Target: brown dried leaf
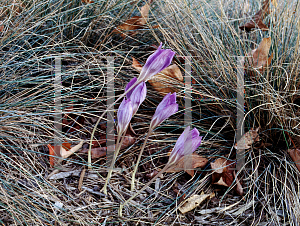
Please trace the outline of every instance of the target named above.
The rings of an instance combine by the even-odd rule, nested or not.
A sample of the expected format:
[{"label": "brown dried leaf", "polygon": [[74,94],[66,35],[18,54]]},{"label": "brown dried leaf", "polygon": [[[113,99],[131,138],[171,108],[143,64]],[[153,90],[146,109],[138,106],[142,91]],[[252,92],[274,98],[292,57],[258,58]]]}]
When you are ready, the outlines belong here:
[{"label": "brown dried leaf", "polygon": [[4,25],[2,23],[4,23],[0,21],[0,25],[1,23],[0,27],[0,32],[3,32],[4,28]]},{"label": "brown dried leaf", "polygon": [[127,35],[133,36],[137,34],[139,32],[134,30],[143,28],[143,27],[147,22],[148,17],[150,8],[150,4],[148,3],[147,3],[141,8],[140,13],[141,11],[141,16],[135,16],[127,20],[122,24],[117,27],[117,28],[113,30],[113,33],[121,34],[121,37],[124,38],[127,36],[124,33],[124,31],[129,31],[131,32],[127,32]]},{"label": "brown dried leaf", "polygon": [[[267,37],[269,38],[264,38],[257,48],[257,49],[252,50],[251,53],[252,58],[250,61],[250,62],[254,68],[257,68],[262,71],[264,67],[269,66],[268,64],[271,60],[269,59],[268,54],[270,49],[271,43],[271,37]],[[270,56],[273,57],[273,56],[274,55]]]},{"label": "brown dried leaf", "polygon": [[206,158],[202,157],[195,153],[194,153],[191,155],[183,156],[182,158],[178,160],[176,164],[169,168],[166,172],[168,172],[170,173],[183,171],[183,170],[189,174],[189,175],[194,176],[194,169],[197,168],[201,168],[205,167],[208,162],[208,161]]},{"label": "brown dried leaf", "polygon": [[224,158],[218,158],[215,162],[211,163],[211,167],[214,171],[212,175],[212,184],[222,185],[223,186],[230,187],[234,181],[235,180],[236,180],[236,184],[233,188],[239,195],[243,195],[243,189],[237,177],[236,176],[235,170],[233,169],[235,166],[235,162],[233,161],[228,160]]},{"label": "brown dried leaf", "polygon": [[[148,81],[153,88],[157,91],[158,91],[160,95],[165,96],[167,93],[172,92],[170,93],[178,92],[178,90],[176,87],[176,82],[179,86],[180,82],[183,82],[183,77],[180,69],[177,65],[173,64],[172,64],[159,73],[153,76],[153,78],[149,80]],[[140,72],[142,70],[142,66],[136,59],[132,57],[133,59],[132,67],[136,69]]]},{"label": "brown dried leaf", "polygon": [[296,148],[297,149],[289,149],[288,152],[292,159],[295,163],[297,168],[298,168],[298,169],[300,173],[300,149]]},{"label": "brown dried leaf", "polygon": [[90,0],[82,0],[83,3],[87,4],[94,3],[94,1]]},{"label": "brown dried leaf", "polygon": [[[64,143],[60,146],[53,146],[49,144],[48,143],[49,153],[49,157],[50,165],[52,166],[56,165],[61,162],[62,162],[64,158],[66,158],[70,157],[70,156],[76,152],[82,147],[83,143],[83,141],[80,142],[80,143],[75,146],[71,148],[71,144],[67,143]],[[63,159],[58,159],[52,156],[55,156],[62,157]]]},{"label": "brown dried leaf", "polygon": [[204,201],[208,198],[213,198],[215,195],[215,193],[208,194],[204,194],[203,191],[201,195],[198,195],[196,194],[184,201],[183,202],[178,208],[182,214],[183,214],[192,210],[198,206]]},{"label": "brown dried leaf", "polygon": [[[92,148],[91,151],[91,155],[92,159],[98,159],[98,158],[106,156],[107,152],[107,147],[98,147],[96,148]],[[121,147],[121,149],[124,149],[133,144],[134,144],[136,139],[133,137],[129,135],[125,137]],[[88,153],[88,149],[84,149],[80,152],[83,153]],[[113,147],[111,146],[110,146],[108,147]]]},{"label": "brown dried leaf", "polygon": [[[239,27],[242,30],[244,30],[248,32],[252,30],[254,28],[258,28],[264,31],[268,30],[269,28],[263,22],[263,20],[266,14],[269,14],[269,0],[265,0],[263,3],[262,9],[257,12],[253,17],[253,20],[252,20],[244,25]],[[273,3],[274,0],[271,2]]]},{"label": "brown dried leaf", "polygon": [[156,176],[159,172],[160,171],[154,170],[153,172],[146,174],[146,178],[147,177],[151,179]]},{"label": "brown dried leaf", "polygon": [[249,64],[245,65],[246,70],[249,75],[254,78],[256,78],[257,69],[258,71],[259,69],[260,73],[263,73],[266,68],[270,65],[273,58],[273,52],[270,57],[268,57],[269,49],[270,51],[271,41],[271,37],[267,37],[269,38],[264,38],[257,48],[253,50],[248,54],[249,58]]},{"label": "brown dried leaf", "polygon": [[143,66],[133,57],[132,58],[132,67],[136,69],[137,71],[141,72]]},{"label": "brown dried leaf", "polygon": [[153,88],[157,91],[158,91],[160,95],[164,96],[168,93],[178,92],[178,88],[177,90],[176,86],[180,85],[180,82],[183,82],[183,77],[180,68],[176,65],[174,64],[169,66],[161,72],[154,76],[153,77],[152,79],[148,80],[148,81]]},{"label": "brown dried leaf", "polygon": [[256,129],[251,129],[246,133],[242,136],[242,138],[235,144],[234,148],[237,149],[237,153],[241,152],[243,150],[251,148],[251,145],[254,143],[259,141],[259,137],[258,130],[259,132],[259,127]]},{"label": "brown dried leaf", "polygon": [[278,4],[277,1],[278,0],[271,0],[271,1],[275,8],[276,8]]}]

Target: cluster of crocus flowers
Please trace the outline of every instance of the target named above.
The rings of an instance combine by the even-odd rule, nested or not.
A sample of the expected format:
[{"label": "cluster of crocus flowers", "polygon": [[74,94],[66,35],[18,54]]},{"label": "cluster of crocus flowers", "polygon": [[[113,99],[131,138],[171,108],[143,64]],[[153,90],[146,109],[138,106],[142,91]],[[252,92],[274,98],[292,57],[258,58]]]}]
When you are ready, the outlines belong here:
[{"label": "cluster of crocus flowers", "polygon": [[[163,70],[170,65],[175,53],[169,49],[165,50],[161,49],[162,42],[159,47],[153,54],[149,56],[140,74],[139,78],[133,78],[127,85],[125,89],[125,93],[120,97],[119,97],[117,101],[126,96],[123,100],[119,107],[117,115],[118,121],[117,129],[118,135],[117,140],[116,149],[114,153],[114,157],[109,171],[107,177],[103,190],[104,193],[107,194],[107,186],[112,173],[112,170],[122,143],[120,139],[123,134],[123,139],[132,117],[134,116],[142,102],[145,100],[147,91],[145,82],[155,75]],[[176,94],[174,95],[170,95],[166,98],[164,98],[164,104],[159,108],[163,111],[168,109],[168,114],[163,114],[159,112],[156,113],[156,119],[153,126],[157,126],[168,117],[176,112],[179,106],[175,103],[176,101]],[[173,106],[172,109],[168,108],[170,104]],[[88,153],[90,157],[90,152],[91,146]]]},{"label": "cluster of crocus flowers", "polygon": [[[123,99],[124,105],[121,104],[119,108],[122,112],[118,118],[118,127],[123,128],[127,128],[128,124],[129,115],[134,116],[138,109],[141,103],[145,100],[147,91],[145,82],[153,76],[157,74],[163,70],[170,65],[175,54],[176,53],[169,49],[166,50],[162,49],[161,50],[162,44],[161,42],[160,45],[156,51],[151,55],[148,58],[146,62],[141,71],[139,78],[134,78],[126,85],[125,92],[127,100]],[[172,95],[168,94],[164,99],[153,117],[157,119],[152,123],[151,121],[152,128],[158,125],[167,118],[178,110],[178,105],[176,105],[176,94]],[[161,112],[162,108],[164,110],[168,110],[169,114],[162,114]],[[128,115],[126,109],[126,105],[128,108]],[[130,104],[132,109],[132,115],[131,113]],[[174,112],[175,108],[177,110]]]}]

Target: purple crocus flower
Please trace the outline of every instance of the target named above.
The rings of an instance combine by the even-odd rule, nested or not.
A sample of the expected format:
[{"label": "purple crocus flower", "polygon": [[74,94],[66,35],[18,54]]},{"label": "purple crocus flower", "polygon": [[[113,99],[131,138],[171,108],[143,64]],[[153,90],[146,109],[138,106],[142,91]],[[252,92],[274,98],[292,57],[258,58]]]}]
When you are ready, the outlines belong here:
[{"label": "purple crocus flower", "polygon": [[169,162],[170,164],[174,163],[184,156],[192,154],[200,145],[201,144],[202,136],[199,136],[199,132],[195,127],[194,129],[190,131],[190,126],[188,126],[181,135],[178,139],[171,153],[169,158]]},{"label": "purple crocus flower", "polygon": [[[141,103],[145,100],[146,96],[147,90],[145,82],[141,82],[132,89],[126,94],[127,99],[130,99],[132,103],[133,112],[133,116],[136,113]],[[137,82],[137,78],[133,78],[127,85],[125,89],[126,92],[132,85],[133,85]]]},{"label": "purple crocus flower", "polygon": [[157,107],[157,108],[150,124],[150,128],[154,129],[156,127],[160,124],[165,120],[178,111],[178,105],[176,102],[176,93],[170,94],[172,93],[168,93],[163,99]]},{"label": "purple crocus flower", "polygon": [[127,99],[126,101],[125,97],[119,107],[117,114],[118,122],[117,130],[118,134],[120,134],[124,133],[128,126],[131,120],[133,113],[132,103],[130,99]]},{"label": "purple crocus flower", "polygon": [[175,54],[176,53],[169,49],[166,50],[162,49],[161,50],[162,44],[161,42],[160,45],[158,49],[151,55],[148,58],[144,66],[143,67],[139,77],[139,81],[145,81],[145,82],[151,78],[151,77],[160,72],[170,65],[173,58]]}]

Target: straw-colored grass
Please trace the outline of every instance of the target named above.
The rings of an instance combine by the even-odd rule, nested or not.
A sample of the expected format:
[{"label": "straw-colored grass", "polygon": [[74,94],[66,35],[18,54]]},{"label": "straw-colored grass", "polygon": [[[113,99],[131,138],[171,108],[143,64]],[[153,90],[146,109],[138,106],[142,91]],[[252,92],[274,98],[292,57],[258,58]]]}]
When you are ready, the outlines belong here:
[{"label": "straw-colored grass", "polygon": [[[239,1],[207,0],[153,1],[147,26],[134,37],[128,36],[124,39],[112,32],[117,26],[134,15],[139,15],[138,7],[144,6],[144,1],[114,0],[110,1],[100,0],[88,5],[79,0],[24,0],[18,11],[16,4],[22,1],[13,0],[0,3],[0,20],[4,26],[0,36],[0,88],[0,223],[4,225],[200,225],[298,225],[300,220],[299,203],[299,172],[286,151],[298,145],[299,129],[299,107],[300,103],[299,80],[300,9],[297,1],[290,0],[279,2],[276,8],[270,3],[271,12],[264,21],[270,22],[269,31],[255,30],[249,33],[242,32],[238,27],[249,20],[260,8],[262,2],[255,0]],[[211,185],[211,171],[209,165],[192,178],[183,172],[166,174],[124,208],[123,218],[118,217],[118,206],[131,196],[130,189],[131,174],[142,143],[155,108],[162,98],[149,84],[147,97],[131,124],[138,135],[136,143],[121,152],[115,165],[123,170],[113,173],[106,198],[101,190],[105,182],[107,165],[104,157],[93,161],[93,170],[85,174],[81,185],[78,175],[50,181],[48,176],[54,169],[50,167],[47,144],[54,144],[54,120],[55,113],[54,92],[54,57],[60,55],[62,59],[62,113],[73,114],[68,118],[75,123],[82,117],[84,124],[71,132],[66,127],[57,139],[76,144],[82,139],[89,141],[95,122],[106,107],[106,56],[114,56],[115,89],[116,97],[122,93],[128,81],[139,74],[131,66],[132,56],[144,63],[152,50],[151,44],[157,45],[162,42],[178,54],[174,61],[184,73],[185,66],[182,56],[189,56],[192,60],[192,76],[196,83],[192,85],[192,126],[196,127],[205,138],[197,153],[213,161],[220,156],[235,159],[236,115],[237,68],[239,60],[258,45],[262,39],[270,36],[272,40],[270,52],[275,55],[268,70],[254,78],[245,73],[245,130],[260,127],[260,140],[272,146],[256,146],[246,152],[244,156],[246,164],[238,173],[245,193],[244,197],[237,196],[232,189]],[[184,83],[181,83],[178,94],[179,112],[168,120],[150,136],[136,178],[139,190],[149,179],[148,174],[163,167],[167,160],[167,154],[184,128]],[[202,192],[216,192],[216,198],[206,202],[187,214],[182,214],[177,210],[183,196],[188,197]],[[87,165],[87,155],[78,153],[63,163],[59,171],[83,170]],[[99,141],[105,134],[105,120],[102,120],[94,136]]]}]

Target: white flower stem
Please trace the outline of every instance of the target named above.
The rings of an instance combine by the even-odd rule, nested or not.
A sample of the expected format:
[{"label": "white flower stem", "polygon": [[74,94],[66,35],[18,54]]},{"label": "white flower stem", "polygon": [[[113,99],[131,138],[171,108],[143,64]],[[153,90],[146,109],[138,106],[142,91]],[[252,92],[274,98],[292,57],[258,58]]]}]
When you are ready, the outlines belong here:
[{"label": "white flower stem", "polygon": [[150,180],[145,186],[131,197],[122,204],[120,204],[119,210],[118,212],[119,216],[122,216],[122,210],[124,206],[125,206],[133,199],[148,187],[152,183],[163,173],[170,167],[173,166],[171,165],[173,164],[168,162],[163,169],[159,171],[157,175]]},{"label": "white flower stem", "polygon": [[[117,141],[115,148],[116,148],[114,154],[113,159],[110,166],[107,177],[105,183],[104,187],[103,188],[103,192],[106,196],[107,194],[107,186],[111,177],[114,165],[115,162],[118,154],[121,147],[122,141],[120,144],[120,139],[122,134],[118,134]],[[123,138],[125,135],[125,130]],[[123,139],[122,140],[123,142]]]},{"label": "white flower stem", "polygon": [[135,176],[138,169],[138,166],[141,159],[142,154],[146,145],[147,141],[153,130],[151,127],[150,127],[147,135],[145,139],[142,147],[139,154],[134,170],[132,174],[131,187],[131,191],[133,191],[135,186]]}]

